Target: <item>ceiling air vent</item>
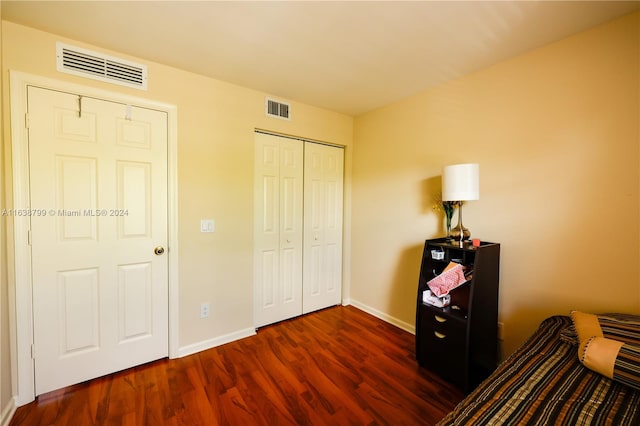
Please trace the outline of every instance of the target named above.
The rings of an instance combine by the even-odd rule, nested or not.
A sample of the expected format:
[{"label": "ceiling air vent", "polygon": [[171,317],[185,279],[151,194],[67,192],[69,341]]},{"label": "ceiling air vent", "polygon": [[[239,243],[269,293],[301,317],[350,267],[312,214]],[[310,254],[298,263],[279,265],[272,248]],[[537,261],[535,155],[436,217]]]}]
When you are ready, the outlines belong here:
[{"label": "ceiling air vent", "polygon": [[147,88],[147,67],[143,65],[68,45],[58,42],[56,47],[57,65],[58,71],[120,85],[146,90]]},{"label": "ceiling air vent", "polygon": [[275,99],[266,98],[266,112],[267,116],[269,116],[283,119],[290,120],[290,104],[274,100]]}]

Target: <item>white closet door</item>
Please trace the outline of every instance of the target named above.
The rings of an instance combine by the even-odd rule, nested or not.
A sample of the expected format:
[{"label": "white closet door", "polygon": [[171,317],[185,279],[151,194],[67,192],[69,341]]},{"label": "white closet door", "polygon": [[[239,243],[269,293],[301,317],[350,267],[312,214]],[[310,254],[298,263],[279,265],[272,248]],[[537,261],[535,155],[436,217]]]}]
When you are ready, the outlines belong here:
[{"label": "white closet door", "polygon": [[312,143],[305,143],[304,211],[304,249],[303,306],[303,314],[341,303],[342,281],[343,186],[343,172],[344,150],[341,148]]},{"label": "white closet door", "polygon": [[303,231],[302,227],[303,207],[303,141],[256,133],[255,138],[254,216],[254,325],[258,327],[302,314],[302,245]]}]

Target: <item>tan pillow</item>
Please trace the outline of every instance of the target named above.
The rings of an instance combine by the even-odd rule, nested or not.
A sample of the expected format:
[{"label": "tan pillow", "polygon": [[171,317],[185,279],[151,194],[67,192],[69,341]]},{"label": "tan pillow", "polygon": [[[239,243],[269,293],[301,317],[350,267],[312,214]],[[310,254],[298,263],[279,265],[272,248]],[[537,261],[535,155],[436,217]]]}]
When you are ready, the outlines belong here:
[{"label": "tan pillow", "polygon": [[[617,313],[604,313],[597,315],[599,324],[602,331],[603,337],[623,342],[631,345],[640,346],[640,315]],[[579,345],[577,334],[574,326],[570,325],[561,331],[560,338],[567,343]]]},{"label": "tan pillow", "polygon": [[613,380],[627,385],[636,389],[640,389],[640,347],[604,337],[596,315],[573,311],[570,315],[578,336],[579,343],[578,356],[581,363],[586,367]]},{"label": "tan pillow", "polygon": [[578,353],[582,363],[582,360],[586,346],[592,337],[598,337],[602,338],[603,334],[596,315],[584,313],[577,311],[571,311],[571,318],[578,336],[579,346]]}]

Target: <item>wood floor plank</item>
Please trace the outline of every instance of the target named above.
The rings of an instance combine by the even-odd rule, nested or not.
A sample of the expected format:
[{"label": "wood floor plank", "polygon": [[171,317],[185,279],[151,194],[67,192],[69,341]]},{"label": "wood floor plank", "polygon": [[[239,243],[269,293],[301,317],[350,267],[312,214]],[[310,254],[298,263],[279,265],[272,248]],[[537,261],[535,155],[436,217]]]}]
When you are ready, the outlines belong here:
[{"label": "wood floor plank", "polygon": [[418,366],[415,357],[415,341],[413,335],[352,307],[337,306],[259,329],[257,335],[175,360],[164,359],[39,396],[33,403],[18,408],[9,426],[118,425],[183,426],[244,425],[433,425],[464,397],[459,390]]}]

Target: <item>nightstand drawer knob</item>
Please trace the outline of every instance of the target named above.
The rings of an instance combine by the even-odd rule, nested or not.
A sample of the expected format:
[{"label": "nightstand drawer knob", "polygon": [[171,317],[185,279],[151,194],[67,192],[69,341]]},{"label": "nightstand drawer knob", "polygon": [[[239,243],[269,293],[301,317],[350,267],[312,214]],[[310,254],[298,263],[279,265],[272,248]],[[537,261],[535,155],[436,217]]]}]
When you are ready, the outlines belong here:
[{"label": "nightstand drawer knob", "polygon": [[434,334],[437,338],[442,339],[446,338],[446,335],[438,332],[436,331],[434,331]]},{"label": "nightstand drawer knob", "polygon": [[446,322],[446,318],[441,317],[437,315],[434,315],[435,320],[438,322],[442,323]]}]

